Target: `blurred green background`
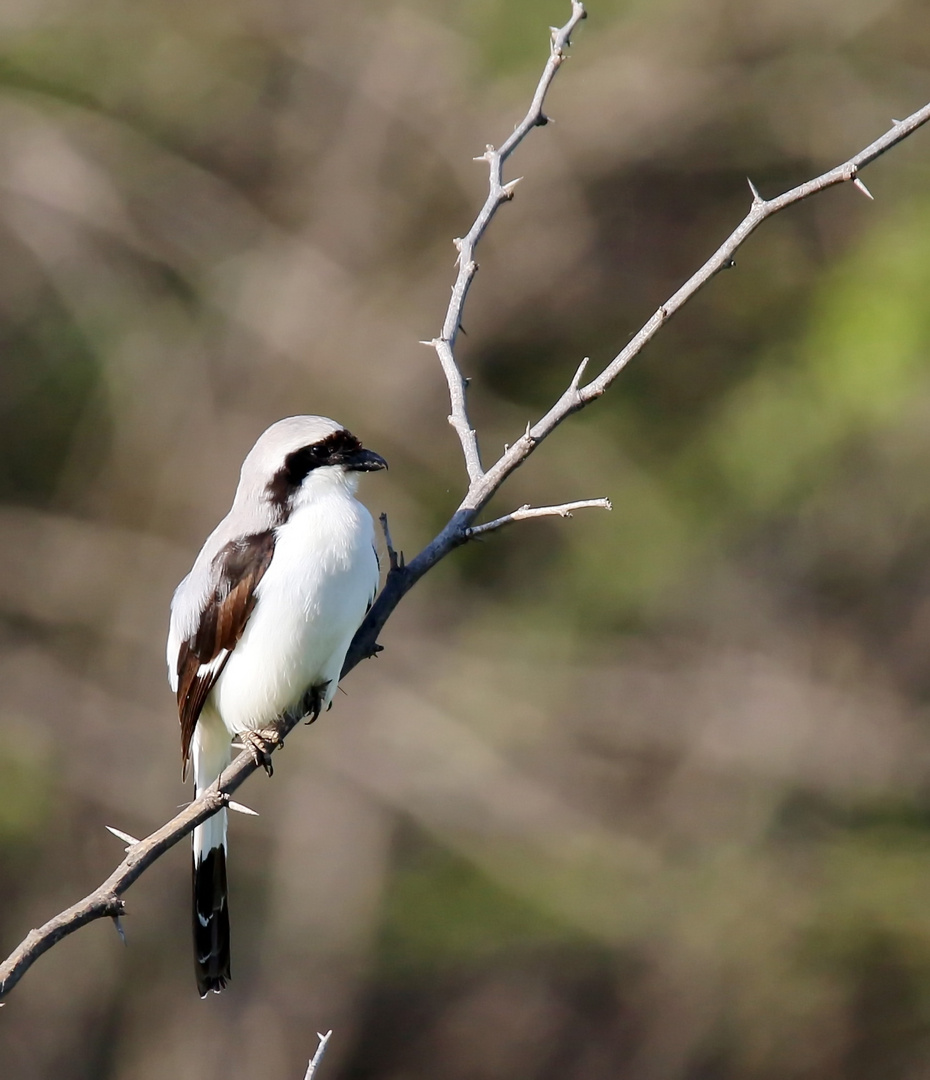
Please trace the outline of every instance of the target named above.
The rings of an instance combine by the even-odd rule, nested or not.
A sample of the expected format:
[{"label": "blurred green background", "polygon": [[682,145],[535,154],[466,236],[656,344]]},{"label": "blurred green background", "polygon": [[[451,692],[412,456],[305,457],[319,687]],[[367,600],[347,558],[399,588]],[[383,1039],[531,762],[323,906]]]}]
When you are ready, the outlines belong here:
[{"label": "blurred green background", "polygon": [[[127,949],[107,922],[84,929],[39,961],[0,1011],[0,1075],[10,1079],[300,1078],[321,1030],[336,1029],[322,1074],[333,1080],[602,1080],[920,1079],[930,1072],[930,133],[921,131],[867,171],[874,204],[844,186],[771,220],[594,407],[561,427],[490,508],[609,495],[615,511],[524,524],[457,553],[420,583],[385,629],[382,657],[355,670],[330,715],[290,740],[271,782],[255,776],[242,795],[262,816],[231,822],[233,984],[224,996],[197,1001],[190,958],[188,845],[166,855],[128,894]],[[4,955],[26,932],[100,883],[122,854],[105,823],[143,836],[182,803],[177,722],[162,660],[170,594],[230,500],[243,454],[269,422],[297,411],[333,414],[391,461],[391,473],[364,482],[362,499],[390,517],[395,544],[412,555],[446,519],[463,493],[463,468],[435,355],[416,343],[438,332],[453,275],[451,238],[466,230],[486,189],[486,169],[470,160],[522,117],[547,50],[547,27],[568,18],[564,0],[199,0],[3,0],[0,16],[0,929]],[[750,203],[746,175],[770,196],[843,160],[930,98],[930,7],[916,0],[594,0],[547,107],[557,123],[532,134],[507,173],[527,177],[484,241],[459,350],[486,459],[549,406],[585,354],[600,368],[737,223]]]}]

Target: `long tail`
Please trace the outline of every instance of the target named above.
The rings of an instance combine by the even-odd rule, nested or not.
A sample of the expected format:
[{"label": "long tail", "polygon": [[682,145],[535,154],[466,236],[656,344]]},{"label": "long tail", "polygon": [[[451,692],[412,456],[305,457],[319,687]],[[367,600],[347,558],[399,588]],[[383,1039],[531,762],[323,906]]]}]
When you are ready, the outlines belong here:
[{"label": "long tail", "polygon": [[[193,931],[195,970],[199,994],[203,997],[211,990],[217,993],[224,989],[230,977],[230,934],[227,900],[226,853],[227,845],[227,813],[225,809],[195,828],[193,835]],[[199,718],[192,742],[192,752],[195,794],[199,794],[213,783],[230,761],[230,737],[224,725],[205,710]]]}]

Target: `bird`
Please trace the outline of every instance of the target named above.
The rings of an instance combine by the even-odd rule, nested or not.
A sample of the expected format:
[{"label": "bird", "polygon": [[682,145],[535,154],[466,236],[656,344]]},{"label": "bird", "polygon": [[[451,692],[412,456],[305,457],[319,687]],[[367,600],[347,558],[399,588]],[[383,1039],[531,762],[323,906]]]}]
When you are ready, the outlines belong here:
[{"label": "bird", "polygon": [[[349,644],[375,599],[379,584],[379,567],[372,516],[355,497],[360,474],[388,468],[386,461],[337,422],[325,416],[301,415],[282,419],[266,429],[244,459],[231,509],[205,542],[192,567],[172,595],[167,649],[169,683],[176,696],[181,729],[182,777],[191,763],[195,797],[209,787],[229,764],[234,737],[254,749],[270,772],[267,740],[275,741],[276,723],[286,716],[315,717],[331,705]],[[193,830],[193,929],[196,982],[201,997],[224,990],[231,975],[226,865],[227,811],[223,809]]]}]

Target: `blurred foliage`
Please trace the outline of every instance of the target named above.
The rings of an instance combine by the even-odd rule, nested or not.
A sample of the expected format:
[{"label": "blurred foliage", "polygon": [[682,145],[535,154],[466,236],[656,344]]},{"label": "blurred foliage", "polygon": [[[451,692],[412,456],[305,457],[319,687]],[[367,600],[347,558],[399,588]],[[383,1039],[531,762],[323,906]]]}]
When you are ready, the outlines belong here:
[{"label": "blurred foliage", "polygon": [[57,486],[62,459],[66,456],[75,428],[90,405],[94,394],[101,391],[101,376],[93,349],[53,297],[48,297],[46,306],[31,312],[20,326],[11,320],[3,325],[0,347],[7,360],[0,372],[0,498],[47,502]]},{"label": "blurred foliage", "polygon": [[[44,956],[0,1013],[0,1071],[5,1078],[299,1077],[315,1044],[312,1031],[336,1028],[325,1070],[348,1078],[913,1079],[930,1069],[930,728],[930,307],[930,145],[923,131],[868,169],[874,204],[844,187],[769,221],[593,408],[563,424],[490,509],[609,495],[615,511],[524,524],[463,549],[420,583],[385,629],[383,657],[353,674],[332,714],[290,745],[271,785],[253,781],[246,798],[263,816],[232,823],[233,986],[195,1009],[189,959],[187,851],[172,852],[129,893],[128,951],[107,926],[87,928]],[[0,767],[0,929],[5,947],[102,880],[120,854],[104,823],[141,835],[179,804],[176,731],[161,659],[170,593],[229,501],[242,455],[268,422],[298,410],[336,415],[392,462],[362,493],[409,557],[445,522],[462,494],[463,472],[434,355],[416,343],[437,333],[453,274],[451,239],[468,227],[487,182],[473,155],[513,129],[568,3],[488,0],[150,2],[7,0],[0,11],[0,709],[6,748]],[[525,180],[485,237],[459,349],[487,461],[553,401],[585,354],[597,371],[738,223],[749,203],[746,175],[768,196],[841,161],[927,99],[930,12],[915,0],[607,0],[593,4],[547,107],[556,122],[533,134],[511,166]]]},{"label": "blurred foliage", "polygon": [[495,954],[525,951],[545,943],[571,941],[581,937],[574,928],[548,916],[530,900],[515,896],[475,869],[472,863],[449,852],[446,848],[414,833],[403,846],[408,850],[396,859],[382,911],[382,934],[378,949],[379,960],[387,965],[390,977],[394,977],[397,969],[446,970],[454,965],[476,966]]}]

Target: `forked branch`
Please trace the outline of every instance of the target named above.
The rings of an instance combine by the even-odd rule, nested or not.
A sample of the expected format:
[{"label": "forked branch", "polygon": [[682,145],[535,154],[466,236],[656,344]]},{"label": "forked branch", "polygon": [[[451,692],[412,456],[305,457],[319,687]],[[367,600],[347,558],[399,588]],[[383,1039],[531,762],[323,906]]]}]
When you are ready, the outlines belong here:
[{"label": "forked branch", "polygon": [[[523,434],[488,469],[475,472],[469,464],[469,449],[463,444],[469,479],[468,490],[448,524],[413,560],[389,575],[386,584],[351,645],[342,675],[370,654],[384,624],[403,596],[437,562],[465,542],[519,518],[509,514],[486,527],[474,525],[476,517],[510,476],[565,419],[597,400],[658,331],[720,271],[733,265],[735,252],[765,220],[790,206],[838,184],[851,182],[871,198],[859,176],[861,170],[930,120],[930,103],[902,120],[894,120],[890,129],[854,156],[817,177],[766,201],[750,181],[752,203],[744,219],[702,266],[664,303],[595,378],[583,383],[589,360],[584,358],[562,395],[535,424],[528,424]],[[461,406],[453,399],[453,426],[462,434],[454,419],[457,415],[464,418],[477,455],[477,443],[465,413],[464,398],[467,384],[454,360],[454,336],[437,346],[450,385],[462,387]],[[468,235],[480,235],[488,222],[483,219],[495,190],[495,177],[492,170],[491,193]],[[581,5],[573,0],[572,21],[555,34],[553,41],[567,41],[566,29],[579,22]],[[517,511],[523,518],[540,515]],[[453,309],[461,319],[461,303]],[[607,501],[587,500],[589,504]]]}]

